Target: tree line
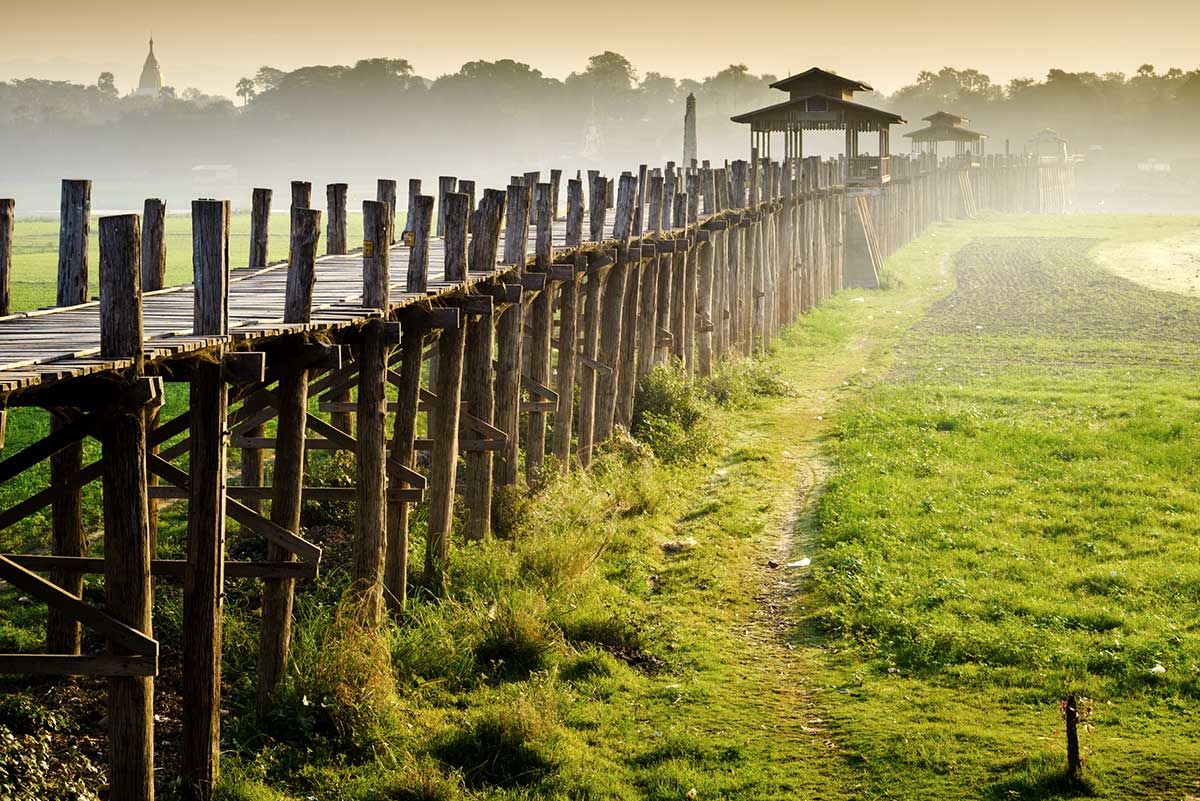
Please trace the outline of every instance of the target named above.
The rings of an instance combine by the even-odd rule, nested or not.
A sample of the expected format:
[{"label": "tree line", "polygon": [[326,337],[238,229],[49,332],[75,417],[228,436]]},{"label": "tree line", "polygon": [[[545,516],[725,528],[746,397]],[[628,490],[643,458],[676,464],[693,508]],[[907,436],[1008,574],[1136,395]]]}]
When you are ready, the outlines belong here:
[{"label": "tree line", "polygon": [[[777,102],[784,96],[768,87],[779,76],[753,73],[745,64],[731,65],[703,79],[676,78],[655,72],[641,74],[623,55],[608,51],[590,57],[581,69],[560,80],[517,60],[470,61],[455,72],[432,79],[421,76],[405,58],[370,58],[351,65],[316,65],[288,71],[265,65],[230,88],[235,99],[168,87],[159,99],[123,94],[107,72],[92,85],[29,78],[0,82],[0,138],[10,158],[7,181],[51,184],[64,170],[110,181],[110,185],[160,183],[164,191],[194,194],[197,165],[232,165],[244,185],[300,175],[318,181],[381,175],[430,177],[439,173],[471,175],[500,186],[511,171],[549,167],[627,169],[642,161],[681,158],[683,105],[688,94],[696,95],[701,156],[717,159],[744,154],[748,139],[745,128],[729,122],[730,115]],[[918,126],[922,117],[942,108],[972,119],[969,127],[990,134],[989,152],[1020,149],[1040,128],[1056,128],[1079,152],[1098,145],[1109,154],[1190,156],[1196,147],[1188,133],[1200,117],[1200,70],[1158,69],[1146,64],[1134,74],[1049,71],[1043,79],[1023,78],[1000,85],[978,70],[947,68],[919,73],[915,81],[891,94],[861,93],[856,100],[896,111]],[[898,131],[892,137],[894,151],[908,146]]]}]

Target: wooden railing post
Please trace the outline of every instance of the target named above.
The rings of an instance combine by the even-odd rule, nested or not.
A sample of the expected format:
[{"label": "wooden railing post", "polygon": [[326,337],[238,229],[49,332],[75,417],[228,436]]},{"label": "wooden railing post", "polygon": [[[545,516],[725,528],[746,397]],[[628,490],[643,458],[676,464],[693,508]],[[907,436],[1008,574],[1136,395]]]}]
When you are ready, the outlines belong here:
[{"label": "wooden railing post", "polygon": [[457,192],[457,178],[452,176],[439,176],[439,188],[437,202],[437,214],[436,237],[444,237],[446,218],[446,209],[447,195]]},{"label": "wooden railing post", "polygon": [[[114,415],[107,423],[102,437],[105,604],[108,615],[148,635],[151,630],[151,595],[146,466],[146,432],[144,411],[138,409]],[[100,219],[100,356],[107,359],[131,359],[133,363],[128,373],[138,377],[142,373],[143,337],[140,279],[140,222],[137,215],[122,215]],[[108,679],[109,790],[111,797],[133,801],[152,801],[154,794],[153,678],[142,676],[122,676]],[[109,652],[120,653],[122,649],[110,643]],[[68,286],[81,286],[68,280]]]},{"label": "wooden railing post", "polygon": [[332,183],[327,185],[327,207],[328,211],[326,245],[326,253],[333,255],[341,255],[347,253],[347,197],[348,185],[344,183]]},{"label": "wooden railing post", "polygon": [[444,251],[444,277],[446,281],[460,282],[466,279],[468,264],[467,249],[468,243],[467,234],[470,199],[466,194],[453,192],[444,197],[443,221]]},{"label": "wooden railing post", "polygon": [[[381,319],[371,319],[363,326],[360,356],[357,406],[356,515],[352,573],[354,594],[364,620],[373,625],[381,621],[383,580],[386,551],[386,479],[385,475],[388,348],[386,342],[386,323]],[[392,240],[392,209],[386,202],[364,201],[363,282],[363,306],[386,313],[389,306],[389,247]]]},{"label": "wooden railing post", "polygon": [[416,197],[421,194],[422,181],[418,178],[410,178],[408,182],[408,202],[406,208],[406,214],[405,225],[403,229],[403,234],[408,234],[412,232],[413,209]]},{"label": "wooden railing post", "polygon": [[[279,399],[270,521],[293,533],[299,534],[305,469],[305,446],[309,375],[305,368],[288,368],[280,377],[277,393]],[[256,707],[261,718],[269,711],[273,694],[284,673],[290,648],[294,587],[294,579],[266,578],[263,585],[257,670]],[[284,323],[301,323],[310,321],[312,296],[316,277],[315,265],[320,235],[321,212],[314,210],[297,210],[293,216],[289,251],[292,257],[288,267],[284,314]],[[269,561],[295,561],[293,554],[272,542],[267,548]]]},{"label": "wooden railing post", "polygon": [[[222,607],[225,551],[226,459],[228,398],[221,362],[224,345],[214,346],[215,361],[196,360],[189,381],[190,410],[189,421],[190,435],[188,517],[183,606],[183,683],[187,690],[183,697],[183,734],[182,763],[186,797],[203,801],[210,798],[219,775]],[[192,203],[195,300],[193,330],[196,335],[224,337],[227,332],[229,202],[201,199]]]},{"label": "wooden railing post", "polygon": [[250,242],[250,252],[248,266],[252,269],[261,269],[267,266],[269,259],[269,225],[270,211],[273,192],[268,188],[254,188],[252,195],[251,225]]},{"label": "wooden railing post", "polygon": [[[88,250],[90,227],[91,182],[87,180],[64,180],[62,184],[57,291],[56,303],[60,306],[74,306],[88,300]],[[85,556],[89,548],[82,521],[82,490],[74,488],[56,496],[51,505],[52,551],[55,556]],[[47,630],[47,650],[52,653],[80,654],[80,628],[78,623],[63,616],[58,610],[51,608],[48,613]],[[82,467],[83,446],[81,441],[75,441],[50,458],[50,482],[52,486],[71,486]],[[83,574],[52,570],[50,580],[77,597],[83,593]],[[75,419],[69,411],[51,412],[50,427],[52,433]],[[134,247],[135,279],[140,271],[140,255]],[[125,222],[139,228],[135,214]],[[127,254],[113,254],[115,258],[125,258]]]},{"label": "wooden railing post", "polygon": [[[377,202],[383,203],[387,205],[389,210],[386,216],[390,231],[394,231],[395,219],[397,212],[397,181],[390,179],[377,179]],[[394,244],[395,240],[394,237],[385,244],[389,245]]]},{"label": "wooden railing post", "polygon": [[15,226],[15,200],[10,198],[0,198],[0,316],[8,316],[11,312],[11,291],[12,249]]}]

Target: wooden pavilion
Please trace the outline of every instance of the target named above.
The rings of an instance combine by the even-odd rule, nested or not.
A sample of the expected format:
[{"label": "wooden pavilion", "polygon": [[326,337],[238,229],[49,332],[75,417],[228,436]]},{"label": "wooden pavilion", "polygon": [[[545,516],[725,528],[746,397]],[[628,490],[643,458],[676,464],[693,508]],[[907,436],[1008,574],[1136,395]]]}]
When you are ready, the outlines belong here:
[{"label": "wooden pavilion", "polygon": [[[750,125],[752,150],[768,158],[772,153],[772,133],[783,133],[784,159],[803,158],[803,132],[807,130],[845,130],[846,184],[853,187],[878,188],[889,180],[890,126],[906,122],[896,114],[853,102],[854,92],[872,90],[869,85],[816,67],[775,82],[770,87],[790,94],[787,101],[732,117],[733,122]],[[879,146],[877,156],[859,156],[859,135],[864,132],[878,132]]]},{"label": "wooden pavilion", "polygon": [[961,158],[978,157],[983,155],[986,135],[961,127],[969,119],[944,111],[939,111],[922,119],[930,124],[922,129],[905,134],[904,137],[912,139],[912,153],[930,153],[937,157],[941,142],[953,143],[955,150],[954,155]]}]

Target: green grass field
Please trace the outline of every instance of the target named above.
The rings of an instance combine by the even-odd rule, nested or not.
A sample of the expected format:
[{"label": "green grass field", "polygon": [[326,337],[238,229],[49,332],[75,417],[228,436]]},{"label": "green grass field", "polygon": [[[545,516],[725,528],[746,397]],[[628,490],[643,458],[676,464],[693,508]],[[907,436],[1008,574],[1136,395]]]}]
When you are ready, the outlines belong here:
[{"label": "green grass field", "polygon": [[[227,597],[223,799],[288,799],[926,799],[1193,798],[1200,787],[1200,659],[1195,436],[1200,420],[1196,388],[1200,300],[1154,292],[1100,270],[1088,256],[1093,243],[1150,241],[1196,228],[1194,219],[993,217],[938,226],[888,261],[886,291],[846,290],[790,328],[762,364],[727,366],[714,380],[692,387],[665,380],[641,396],[641,438],[609,446],[592,471],[498,504],[503,539],[455,548],[448,599],[419,598],[377,638],[347,625],[337,606],[348,552],[346,509],[309,507],[306,533],[327,547],[323,578],[299,593],[294,661],[274,716],[257,722],[252,712],[258,589],[250,582],[232,582]],[[71,711],[53,742],[94,737],[103,685],[81,681],[66,686],[8,681],[9,694]],[[179,588],[162,582],[155,619],[169,679],[159,683],[162,737],[175,737]],[[1070,690],[1090,698],[1084,784],[1068,785],[1059,701]],[[40,638],[38,607],[0,604],[6,649]],[[182,511],[176,504],[163,527],[166,548],[178,548]],[[317,461],[317,478],[336,481],[347,465]],[[171,797],[171,749],[162,749],[163,797]],[[230,550],[249,559],[258,545],[233,535]],[[10,705],[0,704],[0,725],[16,726]]]},{"label": "green grass field", "polygon": [[[59,227],[57,219],[17,219],[14,232],[12,280],[12,311],[21,311],[55,304]],[[167,285],[191,283],[192,274],[191,217],[187,214],[168,214],[165,226],[167,253]],[[230,261],[232,269],[248,264],[250,225],[249,212],[236,212],[230,216]],[[270,260],[275,261],[286,258],[289,238],[287,213],[273,213],[270,219]],[[93,215],[90,240],[89,271],[90,290],[93,298],[98,291],[98,215]],[[360,213],[350,213],[347,220],[347,238],[352,244],[362,238],[362,218]]]}]

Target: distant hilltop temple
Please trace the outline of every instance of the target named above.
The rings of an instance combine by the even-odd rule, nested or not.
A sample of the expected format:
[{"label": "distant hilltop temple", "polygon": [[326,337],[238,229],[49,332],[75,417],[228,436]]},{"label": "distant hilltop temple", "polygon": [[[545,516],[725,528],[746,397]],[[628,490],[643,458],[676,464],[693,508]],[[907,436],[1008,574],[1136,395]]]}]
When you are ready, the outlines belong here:
[{"label": "distant hilltop temple", "polygon": [[134,96],[159,97],[162,91],[163,83],[161,71],[153,49],[153,41],[152,36],[149,41],[149,51],[142,70],[138,86]]}]

